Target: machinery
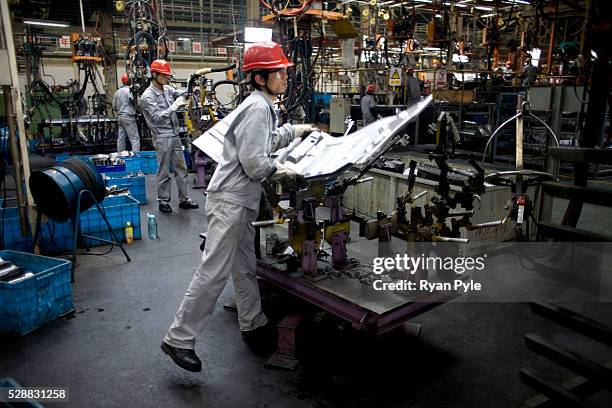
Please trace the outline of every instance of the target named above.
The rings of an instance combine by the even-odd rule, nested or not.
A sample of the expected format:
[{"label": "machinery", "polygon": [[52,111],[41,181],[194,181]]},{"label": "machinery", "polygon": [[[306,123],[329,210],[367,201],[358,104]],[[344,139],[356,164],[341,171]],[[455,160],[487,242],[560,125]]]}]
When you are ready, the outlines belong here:
[{"label": "machinery", "polygon": [[131,33],[131,37],[128,41],[124,58],[127,72],[131,81],[131,90],[135,100],[144,92],[150,81],[150,64],[157,59],[167,59],[169,51],[165,23],[158,9],[153,6],[151,1],[143,0],[129,1],[120,11],[125,11],[125,20]]},{"label": "machinery", "polygon": [[[40,149],[45,150],[53,149],[62,150],[68,147],[95,149],[114,144],[116,137],[116,119],[107,116],[110,104],[102,88],[97,70],[99,64],[105,63],[105,51],[99,42],[86,34],[72,33],[71,37],[72,49],[72,61],[77,67],[77,77],[65,85],[50,85],[44,81],[44,70],[42,64],[42,49],[38,44],[35,35],[29,35],[21,48],[26,60],[26,76],[28,80],[28,91],[30,106],[26,111],[26,120],[32,132],[38,135]],[[89,87],[94,91],[89,97],[85,98],[86,91]]]},{"label": "machinery", "polygon": [[[354,132],[340,137],[334,137],[322,132],[313,132],[303,140],[297,139],[287,147],[276,152],[276,159],[293,168],[301,177],[294,181],[283,183],[280,195],[272,184],[265,182],[266,195],[275,211],[275,218],[254,222],[260,231],[259,244],[264,250],[258,264],[258,274],[275,285],[347,320],[356,327],[380,334],[404,325],[407,319],[430,309],[435,303],[450,299],[457,294],[443,291],[438,292],[406,294],[391,292],[376,292],[372,287],[374,277],[371,266],[372,258],[363,255],[372,252],[373,243],[366,240],[354,241],[351,237],[352,217],[345,213],[343,206],[343,196],[348,188],[372,180],[364,176],[381,155],[403,137],[407,125],[431,102],[429,98],[394,116],[387,117]],[[223,134],[234,118],[231,113],[193,143],[216,161],[222,151]],[[285,350],[271,359],[271,364],[290,367],[295,363],[291,355],[295,350]],[[300,321],[289,318],[280,325],[290,332]],[[358,169],[358,175],[341,180],[337,179],[349,168]],[[360,235],[364,234],[363,227],[359,225]]]},{"label": "machinery", "polygon": [[[231,72],[237,66],[233,64],[225,67],[207,68],[200,70],[189,78],[185,95],[188,100],[187,108],[185,114],[185,121],[189,135],[194,139],[213,126],[228,113],[228,107],[220,103],[216,97],[215,91],[218,86],[225,85],[233,85],[237,95],[230,105],[240,101],[242,93],[237,81],[229,80],[219,81],[213,84],[211,80],[206,78],[207,74],[215,72]],[[197,175],[194,181],[194,188],[206,188],[216,167],[216,163],[201,150],[193,147],[193,161]]]}]

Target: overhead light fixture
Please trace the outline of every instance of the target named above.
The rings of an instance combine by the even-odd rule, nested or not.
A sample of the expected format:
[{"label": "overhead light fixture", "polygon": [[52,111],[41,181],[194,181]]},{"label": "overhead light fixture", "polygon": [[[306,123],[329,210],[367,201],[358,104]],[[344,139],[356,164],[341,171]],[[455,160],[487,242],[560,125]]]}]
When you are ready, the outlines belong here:
[{"label": "overhead light fixture", "polygon": [[29,19],[24,19],[23,22],[24,24],[33,25],[44,26],[61,27],[66,28],[70,26],[70,24],[66,22],[56,21],[47,20]]},{"label": "overhead light fixture", "polygon": [[[389,6],[388,8],[393,8],[398,7],[409,4],[409,2],[408,1],[401,3],[397,3]],[[419,5],[414,5],[413,8],[418,8],[425,7],[425,4],[417,4]]]},{"label": "overhead light fixture", "polygon": [[481,18],[485,18],[492,17],[496,16],[496,13],[492,13],[490,14],[482,15]]},{"label": "overhead light fixture", "polygon": [[492,11],[493,9],[493,7],[485,6],[474,6],[475,9],[487,11]]},{"label": "overhead light fixture", "polygon": [[245,42],[255,43],[262,42],[272,42],[272,29],[268,28],[250,27],[245,27],[244,38]]},{"label": "overhead light fixture", "polygon": [[179,41],[191,41],[191,38],[183,37],[178,38]]}]

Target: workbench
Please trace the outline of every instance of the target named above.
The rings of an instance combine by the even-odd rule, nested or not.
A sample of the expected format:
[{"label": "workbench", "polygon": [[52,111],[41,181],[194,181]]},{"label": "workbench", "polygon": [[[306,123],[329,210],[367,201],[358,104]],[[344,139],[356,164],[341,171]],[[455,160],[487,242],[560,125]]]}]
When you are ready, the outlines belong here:
[{"label": "workbench", "polygon": [[[278,287],[351,323],[354,328],[378,335],[396,328],[411,319],[458,296],[455,292],[420,293],[400,291],[378,291],[374,289],[369,278],[375,276],[372,271],[372,259],[377,256],[378,244],[376,240],[370,241],[357,236],[358,224],[351,221],[352,239],[347,245],[348,258],[360,262],[355,266],[339,271],[332,268],[330,258],[329,262],[319,260],[319,267],[328,271],[328,276],[318,280],[313,280],[302,275],[299,271],[288,273],[286,265],[278,263],[277,259],[266,254],[266,235],[275,234],[282,240],[287,238],[287,228],[286,224],[261,228],[260,239],[262,258],[258,261],[257,272],[260,277]],[[404,241],[398,240],[394,242],[397,249],[407,247]],[[324,242],[323,246],[326,251],[331,253],[330,245]],[[406,252],[399,250],[395,252]]]}]

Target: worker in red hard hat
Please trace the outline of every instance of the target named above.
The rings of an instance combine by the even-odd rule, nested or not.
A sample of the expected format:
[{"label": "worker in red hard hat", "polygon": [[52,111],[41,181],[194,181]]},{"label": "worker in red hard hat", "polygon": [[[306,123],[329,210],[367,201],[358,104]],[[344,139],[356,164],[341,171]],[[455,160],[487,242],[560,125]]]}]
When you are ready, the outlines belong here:
[{"label": "worker in red hard hat", "polygon": [[130,79],[127,73],[122,73],[121,80],[123,86],[116,91],[113,97],[112,104],[112,109],[117,113],[118,119],[117,150],[119,153],[127,149],[126,139],[129,140],[132,152],[136,152],[140,151],[140,141],[137,123],[135,106],[129,86]]},{"label": "worker in red hard hat", "polygon": [[512,67],[512,61],[508,59],[505,63],[504,67],[502,67],[503,77],[503,79],[507,82],[511,82],[514,77],[514,75]]},{"label": "worker in red hard hat", "polygon": [[171,187],[170,164],[174,169],[179,201],[179,209],[198,209],[199,205],[191,201],[187,194],[187,181],[188,175],[179,134],[179,122],[176,111],[185,106],[187,102],[181,92],[169,85],[171,70],[170,62],[159,59],[151,63],[150,68],[152,79],[150,86],[145,90],[140,98],[140,106],[153,139],[158,163],[157,180],[157,200],[159,204],[159,211],[163,213],[173,213],[170,205],[171,197]]},{"label": "worker in red hard hat", "polygon": [[256,260],[254,243],[255,229],[252,225],[258,215],[263,182],[268,179],[273,180],[287,179],[296,174],[289,165],[271,158],[272,152],[286,146],[296,138],[303,138],[316,129],[311,125],[294,125],[288,124],[278,127],[274,103],[277,96],[285,92],[287,85],[287,69],[294,65],[286,56],[281,46],[275,43],[260,43],[251,45],[246,51],[243,60],[243,71],[250,76],[251,94],[229,115],[214,127],[225,130],[222,160],[218,164],[207,189],[206,214],[208,226],[206,244],[201,263],[197,269],[180,306],[161,346],[177,365],[189,371],[201,371],[201,363],[194,350],[196,337],[203,331],[209,321],[218,298],[231,274],[233,280],[239,327],[246,343],[254,349],[269,350],[274,346],[275,332],[262,310],[256,274]]},{"label": "worker in red hard hat", "polygon": [[362,97],[360,102],[361,108],[363,125],[365,126],[375,121],[374,112],[371,110],[376,106],[376,102],[374,98],[374,94],[376,90],[376,86],[373,84],[368,84],[366,88],[366,94]]}]

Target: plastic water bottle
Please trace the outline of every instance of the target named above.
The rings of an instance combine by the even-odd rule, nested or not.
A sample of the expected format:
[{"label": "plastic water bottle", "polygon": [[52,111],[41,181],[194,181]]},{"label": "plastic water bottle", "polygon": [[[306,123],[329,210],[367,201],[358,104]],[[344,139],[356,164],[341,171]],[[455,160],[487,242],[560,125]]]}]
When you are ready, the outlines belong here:
[{"label": "plastic water bottle", "polygon": [[159,237],[158,234],[157,223],[155,214],[151,214],[147,213],[148,217],[148,235],[149,239],[156,239]]}]

